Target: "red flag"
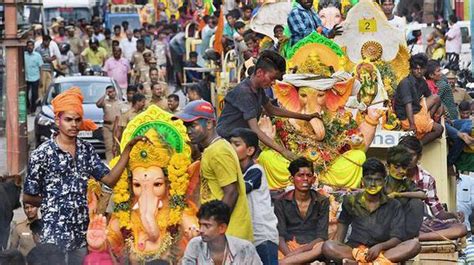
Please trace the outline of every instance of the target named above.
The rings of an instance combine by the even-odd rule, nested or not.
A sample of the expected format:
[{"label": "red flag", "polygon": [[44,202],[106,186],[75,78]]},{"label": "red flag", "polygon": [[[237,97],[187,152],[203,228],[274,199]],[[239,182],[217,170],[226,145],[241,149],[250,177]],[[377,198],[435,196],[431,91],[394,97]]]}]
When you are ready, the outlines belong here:
[{"label": "red flag", "polygon": [[215,34],[215,38],[213,46],[215,51],[221,54],[224,50],[222,42],[224,26],[224,11],[223,6],[221,6],[220,13],[218,20],[217,28]]}]

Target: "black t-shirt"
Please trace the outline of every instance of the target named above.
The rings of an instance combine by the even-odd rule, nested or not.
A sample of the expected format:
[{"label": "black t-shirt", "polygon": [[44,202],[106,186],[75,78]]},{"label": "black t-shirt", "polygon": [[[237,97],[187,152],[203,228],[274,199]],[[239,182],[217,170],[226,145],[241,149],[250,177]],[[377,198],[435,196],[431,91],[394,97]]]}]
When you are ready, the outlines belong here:
[{"label": "black t-shirt", "polygon": [[254,90],[251,86],[250,79],[247,78],[226,94],[224,101],[224,107],[217,123],[217,133],[224,138],[229,138],[233,129],[238,128],[249,128],[248,124],[248,120],[255,118],[258,120],[262,112],[262,108],[269,100],[265,93],[264,89],[258,89]]},{"label": "black t-shirt", "polygon": [[371,247],[377,244],[387,241],[392,238],[396,238],[403,240],[405,233],[405,216],[399,201],[395,199],[389,199],[386,195],[382,195],[380,205],[375,211],[371,212],[366,208],[363,197],[364,192],[360,192],[354,195],[346,195],[343,201],[342,210],[338,219],[339,222],[346,225],[352,225],[352,231],[348,239],[347,244],[353,247],[363,245],[367,247]]},{"label": "black t-shirt", "polygon": [[397,117],[401,120],[407,119],[407,113],[406,115],[405,104],[412,103],[413,114],[417,114],[421,109],[420,100],[422,96],[427,97],[431,96],[431,92],[429,89],[425,79],[416,79],[413,75],[409,75],[399,83],[394,96],[394,106]]},{"label": "black t-shirt", "polygon": [[287,242],[295,239],[298,244],[306,244],[316,239],[320,238],[327,241],[328,235],[329,213],[329,199],[313,190],[310,190],[311,200],[307,211],[306,216],[302,217],[294,197],[294,189],[282,195],[280,199],[275,200],[274,207],[274,211],[278,221],[277,229],[279,233],[279,237],[283,237]]}]

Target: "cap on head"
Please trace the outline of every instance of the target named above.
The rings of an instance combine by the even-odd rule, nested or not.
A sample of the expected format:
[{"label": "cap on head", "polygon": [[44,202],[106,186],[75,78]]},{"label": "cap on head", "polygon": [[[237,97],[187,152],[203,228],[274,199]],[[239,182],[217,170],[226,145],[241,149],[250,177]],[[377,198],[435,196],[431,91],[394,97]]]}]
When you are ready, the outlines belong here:
[{"label": "cap on head", "polygon": [[95,38],[91,38],[89,41],[89,45],[90,45],[94,44],[99,45],[99,41]]},{"label": "cap on head", "polygon": [[457,79],[457,75],[456,75],[455,71],[450,70],[447,74],[446,77],[449,79]]},{"label": "cap on head", "polygon": [[180,119],[184,121],[185,122],[192,122],[198,119],[204,119],[213,120],[215,121],[216,119],[213,106],[208,102],[204,100],[198,100],[190,102],[186,105],[182,111],[176,114],[173,118],[176,119]]}]

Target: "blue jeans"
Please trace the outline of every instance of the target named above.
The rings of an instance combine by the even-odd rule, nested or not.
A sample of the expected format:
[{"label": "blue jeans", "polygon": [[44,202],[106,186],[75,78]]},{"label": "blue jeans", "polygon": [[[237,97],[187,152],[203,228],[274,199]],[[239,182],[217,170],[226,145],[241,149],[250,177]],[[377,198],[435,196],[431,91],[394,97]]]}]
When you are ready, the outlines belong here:
[{"label": "blue jeans", "polygon": [[453,165],[461,154],[465,146],[465,142],[458,136],[458,132],[466,133],[470,135],[472,130],[472,121],[469,119],[459,119],[453,121],[453,125],[446,123],[446,130],[448,137],[452,140],[453,144],[449,149],[448,156],[447,161],[448,159],[448,165]]},{"label": "blue jeans", "polygon": [[264,265],[278,265],[278,245],[271,241],[265,241],[257,246],[256,245],[256,250]]}]

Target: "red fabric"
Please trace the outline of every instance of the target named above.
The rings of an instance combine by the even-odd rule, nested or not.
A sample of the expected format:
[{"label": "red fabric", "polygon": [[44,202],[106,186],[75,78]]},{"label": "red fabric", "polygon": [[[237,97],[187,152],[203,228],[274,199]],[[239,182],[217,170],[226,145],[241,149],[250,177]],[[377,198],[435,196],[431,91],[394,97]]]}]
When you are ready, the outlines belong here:
[{"label": "red fabric", "polygon": [[428,85],[428,87],[432,93],[432,94],[437,95],[439,90],[439,89],[436,85],[434,81],[435,80],[426,80],[426,81]]},{"label": "red fabric", "polygon": [[221,11],[218,20],[217,28],[215,34],[215,38],[213,46],[215,51],[221,55],[224,50],[224,48],[222,42],[224,26],[224,13],[222,10],[224,9],[221,9]]}]

